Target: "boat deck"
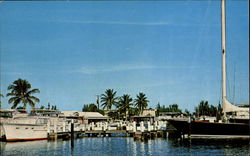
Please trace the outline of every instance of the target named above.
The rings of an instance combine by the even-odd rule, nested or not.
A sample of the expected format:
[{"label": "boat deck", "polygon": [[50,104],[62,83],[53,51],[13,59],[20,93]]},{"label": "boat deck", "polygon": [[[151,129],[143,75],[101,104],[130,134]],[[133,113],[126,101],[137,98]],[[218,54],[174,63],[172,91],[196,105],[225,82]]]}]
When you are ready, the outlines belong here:
[{"label": "boat deck", "polygon": [[248,139],[250,139],[250,136],[242,135],[201,135],[191,134],[190,136],[191,138],[204,139],[202,138],[207,139],[235,139],[239,138],[238,139],[242,138],[245,139],[243,138]]}]

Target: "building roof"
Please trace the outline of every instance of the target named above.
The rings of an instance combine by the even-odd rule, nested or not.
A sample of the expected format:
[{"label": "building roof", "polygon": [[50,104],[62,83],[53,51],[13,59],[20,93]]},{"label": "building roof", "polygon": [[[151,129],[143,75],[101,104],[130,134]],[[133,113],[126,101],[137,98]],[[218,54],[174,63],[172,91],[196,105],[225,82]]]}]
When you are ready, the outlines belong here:
[{"label": "building roof", "polygon": [[104,116],[98,112],[87,112],[71,111],[62,111],[61,114],[62,112],[63,116],[68,117],[83,117],[87,119],[89,118],[93,119],[94,118],[99,118],[97,119],[102,118],[109,118],[106,116]]},{"label": "building roof", "polygon": [[185,113],[177,112],[159,112],[159,114],[172,115],[176,115],[183,114]]},{"label": "building roof", "polygon": [[130,118],[154,118],[156,116],[152,116],[148,115],[149,116],[133,116]]}]

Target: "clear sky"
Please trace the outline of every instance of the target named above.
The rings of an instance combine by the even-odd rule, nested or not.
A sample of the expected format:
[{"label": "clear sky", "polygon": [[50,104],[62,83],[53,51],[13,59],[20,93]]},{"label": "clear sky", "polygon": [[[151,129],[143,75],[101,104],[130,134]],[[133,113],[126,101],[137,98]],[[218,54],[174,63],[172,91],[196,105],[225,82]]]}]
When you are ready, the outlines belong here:
[{"label": "clear sky", "polygon": [[[107,89],[114,89],[118,95],[130,94],[134,99],[139,92],[144,92],[150,101],[149,106],[154,108],[158,102],[164,105],[168,105],[176,103],[183,109],[187,108],[192,111],[198,105],[201,100],[208,100],[210,104],[217,105],[221,97],[221,46],[220,1],[208,0],[196,1],[160,1],[156,2],[150,1],[145,2],[133,1],[109,1],[105,2],[95,1],[71,1],[48,2],[44,1],[36,2],[29,1],[25,2],[0,2],[0,34],[1,92],[6,95],[8,85],[18,78],[26,79],[31,83],[33,88],[39,88],[41,93],[36,95],[42,100],[36,106],[51,104],[56,105],[61,110],[81,110],[83,105],[96,102],[96,95],[101,94]],[[231,0],[226,2],[227,28],[228,96],[230,101],[237,103],[241,102],[249,103],[249,19],[249,0]],[[10,108],[6,97],[2,99],[3,108]]]}]

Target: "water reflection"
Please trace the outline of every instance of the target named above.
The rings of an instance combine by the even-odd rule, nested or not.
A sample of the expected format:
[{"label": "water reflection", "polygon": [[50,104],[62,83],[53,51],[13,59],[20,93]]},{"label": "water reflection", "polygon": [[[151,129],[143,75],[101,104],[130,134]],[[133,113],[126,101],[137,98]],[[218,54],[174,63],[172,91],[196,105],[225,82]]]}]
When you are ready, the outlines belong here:
[{"label": "water reflection", "polygon": [[148,153],[150,155],[152,155],[152,140],[149,140],[146,145],[147,145]]},{"label": "water reflection", "polygon": [[34,153],[36,153],[36,151],[46,151],[47,141],[36,141],[36,144],[33,143],[35,142],[18,142],[10,143],[0,142],[1,146],[1,153],[4,155],[17,155],[15,154],[23,155],[24,151],[28,150],[30,155]]},{"label": "water reflection", "polygon": [[131,140],[133,148],[132,149],[132,155],[135,156],[137,155],[137,146],[135,141],[133,140],[132,142]]},{"label": "water reflection", "polygon": [[172,147],[173,145],[174,149],[182,148],[187,150],[184,151],[190,155],[198,154],[225,155],[246,155],[250,153],[250,142],[249,138],[232,139],[228,139],[222,138],[220,139],[189,139],[183,140],[173,139],[169,141]]},{"label": "water reflection", "polygon": [[81,155],[100,155],[104,156],[127,155],[131,155],[135,156],[140,155],[202,155],[246,155],[250,152],[249,147],[249,140],[224,140],[214,140],[204,139],[200,140],[194,139],[190,140],[173,140],[161,139],[149,140],[146,142],[136,141],[132,138],[116,137],[104,137],[100,138],[88,138],[76,139],[74,143],[75,145],[72,151],[70,140],[68,141],[40,141],[28,142],[10,143],[0,142],[1,151],[1,155],[45,155],[72,155],[76,156]]}]

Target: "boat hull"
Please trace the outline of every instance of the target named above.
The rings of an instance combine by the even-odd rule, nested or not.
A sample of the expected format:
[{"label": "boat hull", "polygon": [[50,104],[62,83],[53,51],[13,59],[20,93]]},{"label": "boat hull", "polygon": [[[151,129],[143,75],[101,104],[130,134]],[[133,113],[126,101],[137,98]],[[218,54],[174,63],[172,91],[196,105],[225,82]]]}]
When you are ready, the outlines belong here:
[{"label": "boat hull", "polygon": [[249,136],[250,134],[250,124],[244,123],[221,123],[203,122],[193,121],[189,123],[186,121],[169,120],[168,122],[176,128],[180,133],[184,134],[211,135],[231,135],[238,136],[236,135],[245,136]]},{"label": "boat hull", "polygon": [[26,141],[39,140],[43,140],[47,139],[47,129],[46,125],[28,124],[15,124],[5,123],[1,125],[4,130],[5,134],[5,141],[9,142],[18,141]]}]

